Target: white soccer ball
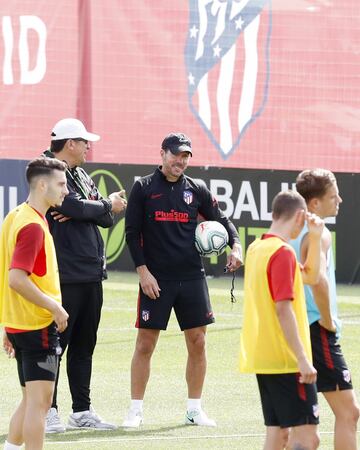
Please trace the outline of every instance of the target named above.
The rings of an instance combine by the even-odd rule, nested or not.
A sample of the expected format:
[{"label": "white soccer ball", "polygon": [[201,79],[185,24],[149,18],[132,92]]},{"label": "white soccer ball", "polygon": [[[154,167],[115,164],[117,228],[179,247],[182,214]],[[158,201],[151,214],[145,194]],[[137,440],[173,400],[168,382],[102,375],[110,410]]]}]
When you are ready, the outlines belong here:
[{"label": "white soccer ball", "polygon": [[224,252],[229,240],[228,233],[224,226],[220,223],[216,221],[205,221],[198,224],[195,231],[195,245],[197,249],[201,256],[208,257],[221,255]]}]

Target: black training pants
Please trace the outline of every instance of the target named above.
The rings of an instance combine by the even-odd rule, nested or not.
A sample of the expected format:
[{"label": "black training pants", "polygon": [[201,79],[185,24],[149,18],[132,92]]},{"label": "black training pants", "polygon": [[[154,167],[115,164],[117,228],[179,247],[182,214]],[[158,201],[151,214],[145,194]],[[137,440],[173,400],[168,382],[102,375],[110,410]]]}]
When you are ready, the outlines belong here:
[{"label": "black training pants", "polygon": [[[62,304],[69,315],[68,326],[64,332],[60,334],[60,344],[62,348],[62,356],[67,348],[67,372],[69,385],[72,398],[72,404],[73,412],[77,412],[89,410],[90,403],[90,385],[92,366],[92,357],[97,339],[97,331],[100,319],[103,299],[102,281],[89,283],[61,284]],[[56,380],[52,406],[57,408],[57,389],[60,367],[59,365],[58,375]]]}]

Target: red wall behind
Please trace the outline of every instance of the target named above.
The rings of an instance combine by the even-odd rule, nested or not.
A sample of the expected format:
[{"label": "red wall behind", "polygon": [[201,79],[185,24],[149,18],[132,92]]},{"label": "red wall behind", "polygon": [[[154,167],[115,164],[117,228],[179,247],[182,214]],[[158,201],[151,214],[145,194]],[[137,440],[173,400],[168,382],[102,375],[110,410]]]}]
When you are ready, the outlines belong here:
[{"label": "red wall behind", "polygon": [[[171,131],[183,131],[192,138],[194,151],[193,165],[204,165],[241,168],[287,169],[299,170],[307,167],[322,166],[338,172],[360,172],[360,166],[360,11],[357,0],[345,0],[340,3],[317,0],[281,0],[265,1],[261,11],[257,49],[259,61],[256,104],[263,102],[262,110],[241,135],[241,139],[228,154],[224,154],[190,109],[188,92],[189,82],[185,58],[186,48],[198,2],[194,0],[139,0],[132,2],[109,0],[102,2],[76,0],[22,0],[22,2],[2,2],[0,7],[2,26],[0,37],[0,53],[3,57],[0,75],[0,158],[31,159],[48,146],[52,126],[58,119],[75,116],[83,119],[89,129],[101,135],[101,141],[93,146],[92,161],[134,164],[156,164],[159,160],[159,148],[164,135]],[[231,93],[236,104],[241,96],[241,74],[245,59],[240,35],[234,38],[237,68]],[[210,96],[214,98],[219,67],[215,65],[209,87]],[[233,104],[230,112],[232,123],[236,109]],[[216,2],[208,1],[208,8],[214,7]],[[239,2],[227,1],[227,8]],[[234,143],[238,132],[232,130]],[[26,33],[26,23],[31,23]]]}]

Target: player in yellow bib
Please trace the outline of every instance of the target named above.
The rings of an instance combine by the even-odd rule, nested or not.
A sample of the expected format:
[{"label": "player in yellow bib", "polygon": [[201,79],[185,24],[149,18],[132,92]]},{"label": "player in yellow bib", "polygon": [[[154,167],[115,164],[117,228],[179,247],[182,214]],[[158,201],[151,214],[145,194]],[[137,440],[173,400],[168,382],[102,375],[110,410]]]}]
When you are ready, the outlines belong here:
[{"label": "player in yellow bib", "polygon": [[[244,297],[244,311],[240,350],[240,371],[247,373],[256,373],[266,428],[265,450],[297,449],[312,450],[318,448],[319,440],[317,432],[318,412],[316,385],[316,371],[312,364],[311,345],[303,287],[303,279],[310,284],[316,282],[319,274],[320,256],[320,237],[324,224],[317,216],[308,214],[305,201],[299,194],[293,191],[286,191],[278,194],[274,199],[272,206],[272,215],[273,221],[269,230],[261,239],[257,239],[248,247],[245,264]],[[309,228],[309,238],[311,242],[308,257],[302,270],[296,260],[295,252],[287,242],[300,234],[306,220]]]},{"label": "player in yellow bib", "polygon": [[0,235],[0,257],[1,261],[0,278],[0,323],[5,327],[3,346],[8,355],[16,358],[20,383],[22,387],[23,398],[10,421],[8,437],[3,450],[15,450],[20,448],[24,442],[27,450],[38,450],[43,448],[45,417],[51,402],[61,349],[59,345],[59,333],[66,329],[68,316],[61,304],[61,296],[56,255],[52,237],[49,231],[45,215],[50,206],[59,206],[68,192],[65,173],[66,165],[59,160],[41,157],[30,162],[26,170],[26,176],[30,189],[28,200],[11,211],[4,220]]}]

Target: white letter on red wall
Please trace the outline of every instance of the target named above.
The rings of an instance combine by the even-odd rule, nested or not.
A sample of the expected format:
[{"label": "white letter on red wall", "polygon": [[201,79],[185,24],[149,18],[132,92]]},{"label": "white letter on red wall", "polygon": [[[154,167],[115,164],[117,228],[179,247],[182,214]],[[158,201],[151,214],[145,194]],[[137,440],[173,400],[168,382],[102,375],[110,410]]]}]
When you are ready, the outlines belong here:
[{"label": "white letter on red wall", "polygon": [[[40,82],[44,76],[46,72],[46,27],[43,21],[38,16],[20,16],[20,27],[19,50],[19,54],[21,74],[20,83],[23,84],[36,84]],[[28,30],[33,29],[38,35],[38,49],[35,67],[31,69],[29,68],[30,55],[28,43]]]},{"label": "white letter on red wall", "polygon": [[[37,84],[44,78],[46,71],[46,44],[47,32],[45,24],[39,17],[31,15],[19,16],[20,32],[18,45],[20,72],[20,84]],[[14,33],[10,15],[2,17],[2,29],[4,45],[3,74],[3,83],[6,85],[14,84],[13,66],[14,42]],[[36,62],[30,67],[29,31],[35,32],[38,39],[36,57],[31,59]]]}]

